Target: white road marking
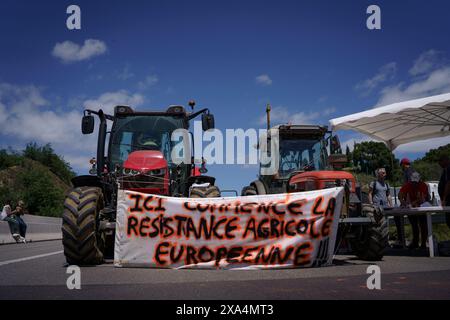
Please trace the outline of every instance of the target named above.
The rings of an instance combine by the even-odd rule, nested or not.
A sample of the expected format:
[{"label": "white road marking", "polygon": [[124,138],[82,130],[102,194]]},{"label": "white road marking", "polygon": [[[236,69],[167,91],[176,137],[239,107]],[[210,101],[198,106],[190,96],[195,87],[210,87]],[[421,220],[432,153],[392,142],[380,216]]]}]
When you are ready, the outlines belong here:
[{"label": "white road marking", "polygon": [[1,266],[14,263],[26,261],[40,258],[58,254],[63,253],[63,250],[59,251],[44,254],[27,257],[16,259],[4,261],[0,262],[0,266]]}]

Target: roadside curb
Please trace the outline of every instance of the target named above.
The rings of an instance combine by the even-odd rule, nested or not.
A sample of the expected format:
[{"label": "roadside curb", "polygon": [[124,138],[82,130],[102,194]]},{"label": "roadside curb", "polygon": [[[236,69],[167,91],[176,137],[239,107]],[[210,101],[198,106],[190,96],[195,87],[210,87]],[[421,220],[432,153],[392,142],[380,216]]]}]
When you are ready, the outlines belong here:
[{"label": "roadside curb", "polygon": [[[23,218],[27,225],[27,229],[26,238],[27,242],[35,242],[55,240],[61,240],[62,238],[61,226],[62,220],[61,218],[45,217],[26,215]],[[0,245],[7,244],[15,244],[16,242],[12,237],[10,231],[8,223],[5,221],[0,221]]]}]

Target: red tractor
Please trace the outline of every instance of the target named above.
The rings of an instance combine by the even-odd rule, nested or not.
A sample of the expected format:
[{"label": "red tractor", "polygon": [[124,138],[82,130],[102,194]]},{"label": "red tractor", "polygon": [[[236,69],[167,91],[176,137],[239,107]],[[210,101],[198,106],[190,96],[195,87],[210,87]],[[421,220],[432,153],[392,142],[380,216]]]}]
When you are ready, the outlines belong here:
[{"label": "red tractor", "polygon": [[[381,260],[387,246],[388,226],[381,209],[369,204],[363,203],[365,198],[356,182],[355,178],[351,173],[337,170],[343,168],[347,158],[342,154],[339,140],[326,127],[310,125],[281,125],[273,128],[278,130],[279,143],[277,146],[278,150],[270,150],[270,142],[258,145],[267,145],[269,153],[277,152],[279,156],[278,166],[275,174],[265,175],[261,167],[259,178],[243,189],[241,195],[272,194],[315,190],[339,186],[343,186],[345,190],[344,206],[341,213],[336,250],[342,240],[346,239],[355,254],[363,260]],[[270,140],[274,130],[270,129],[265,139]],[[330,156],[328,156],[328,145],[330,150]],[[268,121],[270,109],[268,108]]]},{"label": "red tractor", "polygon": [[[82,134],[91,134],[94,130],[94,114],[100,119],[98,135],[97,156],[89,175],[76,176],[72,181],[74,187],[65,198],[62,228],[64,252],[68,264],[89,265],[102,263],[105,257],[112,257],[114,250],[114,237],[117,206],[117,191],[119,186],[123,189],[177,197],[220,197],[220,191],[215,185],[215,178],[200,174],[207,172],[203,162],[200,168],[195,166],[193,157],[186,163],[172,160],[172,151],[176,143],[172,139],[172,133],[178,129],[189,129],[189,121],[202,114],[202,130],[214,129],[214,118],[207,108],[190,114],[181,106],[171,106],[164,112],[137,112],[127,106],[117,106],[113,115],[107,115],[103,111],[85,110],[82,122]],[[105,157],[106,135],[109,134],[108,149]],[[112,121],[111,131],[107,132],[107,121]],[[192,100],[189,104],[193,110],[195,104]]]}]

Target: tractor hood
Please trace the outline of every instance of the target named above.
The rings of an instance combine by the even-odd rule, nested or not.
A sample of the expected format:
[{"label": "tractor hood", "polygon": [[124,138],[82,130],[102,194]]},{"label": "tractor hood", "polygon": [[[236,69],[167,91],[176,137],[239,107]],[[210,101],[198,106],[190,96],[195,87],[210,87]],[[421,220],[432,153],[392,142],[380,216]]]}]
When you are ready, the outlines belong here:
[{"label": "tractor hood", "polygon": [[129,154],[127,160],[123,163],[123,167],[127,169],[143,171],[144,172],[150,170],[166,168],[167,166],[167,162],[164,158],[163,154],[159,151],[153,150],[142,150],[140,151],[135,151]]},{"label": "tractor hood", "polygon": [[346,179],[354,179],[353,175],[351,173],[344,171],[328,171],[325,170],[321,171],[308,171],[295,174],[291,177],[291,182],[295,183],[299,180],[306,179],[321,179],[325,180]]},{"label": "tractor hood", "polygon": [[350,173],[345,171],[310,171],[299,173],[292,175],[289,181],[289,185],[303,184],[305,186],[302,188],[308,188],[302,191],[322,189],[337,186],[338,181],[343,184],[343,180],[347,180],[350,184],[350,188],[351,192],[355,192],[355,180],[354,176]]}]

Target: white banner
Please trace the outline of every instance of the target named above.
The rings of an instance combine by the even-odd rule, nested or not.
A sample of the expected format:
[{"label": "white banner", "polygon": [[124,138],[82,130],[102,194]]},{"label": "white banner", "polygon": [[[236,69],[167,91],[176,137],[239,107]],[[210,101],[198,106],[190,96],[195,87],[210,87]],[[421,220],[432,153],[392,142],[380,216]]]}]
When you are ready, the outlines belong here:
[{"label": "white banner", "polygon": [[336,239],[336,235],[343,198],[343,187],[308,192],[240,197],[210,198],[183,198],[169,197],[119,190],[116,229],[114,266],[172,268],[207,268],[250,269],[323,266],[331,263]]}]

